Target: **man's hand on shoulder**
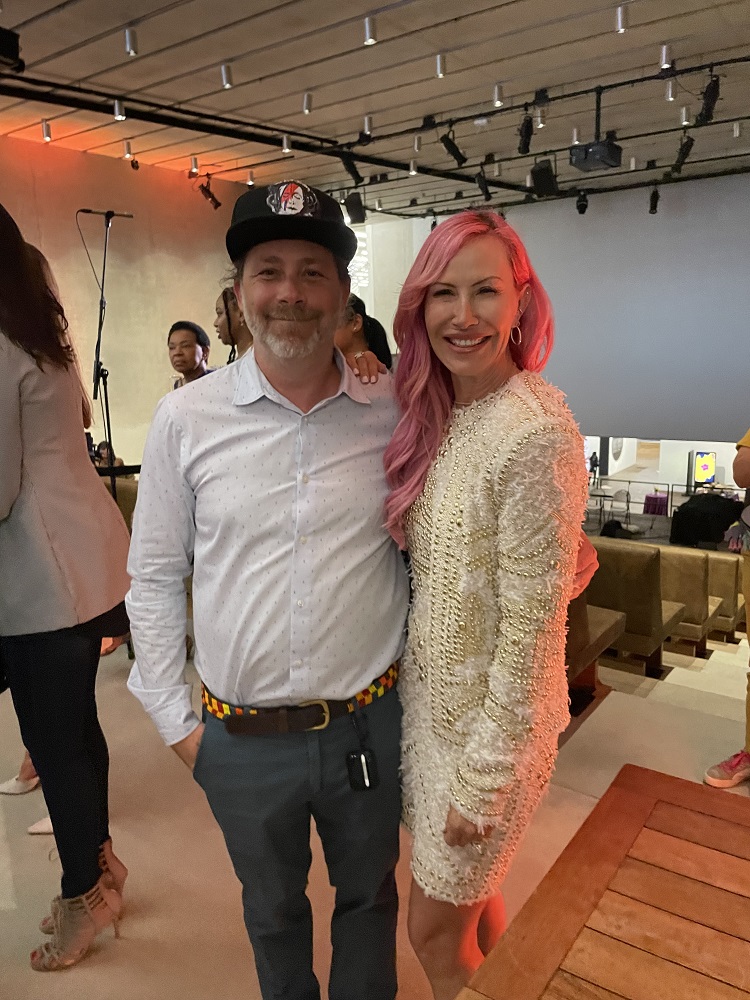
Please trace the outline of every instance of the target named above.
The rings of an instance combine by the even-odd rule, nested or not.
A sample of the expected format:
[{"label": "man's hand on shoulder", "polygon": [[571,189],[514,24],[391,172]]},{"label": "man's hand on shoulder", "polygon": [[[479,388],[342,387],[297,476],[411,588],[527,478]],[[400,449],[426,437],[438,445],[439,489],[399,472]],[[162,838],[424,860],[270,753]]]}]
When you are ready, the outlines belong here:
[{"label": "man's hand on shoulder", "polygon": [[205,728],[205,724],[201,723],[196,729],[185,738],[172,745],[172,748],[175,752],[192,772],[194,768],[198,752]]}]

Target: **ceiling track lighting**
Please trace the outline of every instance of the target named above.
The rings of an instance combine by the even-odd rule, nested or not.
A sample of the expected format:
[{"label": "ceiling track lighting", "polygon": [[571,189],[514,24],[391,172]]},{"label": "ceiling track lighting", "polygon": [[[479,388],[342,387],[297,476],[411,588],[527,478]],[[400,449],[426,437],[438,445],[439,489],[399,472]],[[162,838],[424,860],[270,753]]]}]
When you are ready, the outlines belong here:
[{"label": "ceiling track lighting", "polygon": [[682,169],[690,154],[695,143],[694,137],[688,135],[684,135],[680,145],[676,159],[670,171],[673,175],[677,174],[681,174]]},{"label": "ceiling track lighting", "polygon": [[635,156],[630,157],[630,163],[629,165],[630,171],[635,171],[637,167],[637,161]]},{"label": "ceiling track lighting", "polygon": [[501,162],[496,160],[493,167],[493,176],[496,178],[500,178],[502,171],[502,166]]},{"label": "ceiling track lighting", "polygon": [[579,135],[579,131],[577,127],[573,127],[572,132],[572,145],[579,145],[580,143]]},{"label": "ceiling track lighting", "polygon": [[456,144],[453,128],[449,132],[440,137],[439,141],[456,162],[457,166],[460,168],[467,162],[468,158]]},{"label": "ceiling track lighting", "polygon": [[422,146],[422,137],[419,135],[415,135],[413,142],[413,148],[414,152],[418,154],[421,150]]},{"label": "ceiling track lighting", "polygon": [[292,145],[289,137],[286,133],[282,137],[282,152],[284,155],[288,155],[292,153]]},{"label": "ceiling track lighting", "polygon": [[584,215],[588,208],[588,197],[586,191],[579,191],[576,201],[576,209],[579,215]]},{"label": "ceiling track lighting", "polygon": [[303,98],[303,114],[308,115],[312,112],[313,104],[313,98],[312,93],[308,91],[304,93]]},{"label": "ceiling track lighting", "polygon": [[125,28],[125,52],[130,57],[136,57],[138,54],[138,48],[137,35],[134,28]]},{"label": "ceiling track lighting", "polygon": [[367,136],[371,136],[373,131],[373,117],[371,114],[367,114],[364,116],[363,127],[363,133]]},{"label": "ceiling track lighting", "polygon": [[535,126],[538,131],[545,127],[546,123],[546,109],[543,107],[538,107],[535,111]]},{"label": "ceiling track lighting", "polygon": [[616,10],[616,24],[615,31],[619,34],[624,34],[628,27],[628,13],[625,5],[619,5]]},{"label": "ceiling track lighting", "polygon": [[199,189],[204,198],[211,204],[215,211],[221,207],[221,204],[211,189],[210,184],[210,176],[207,176],[206,182],[199,184]]},{"label": "ceiling track lighting", "polygon": [[504,102],[503,86],[499,83],[495,83],[493,90],[493,104],[495,108],[499,108],[503,106]]},{"label": "ceiling track lighting", "polygon": [[436,57],[436,77],[440,79],[444,78],[446,74],[446,58],[443,53],[439,53]]},{"label": "ceiling track lighting", "polygon": [[491,201],[492,197],[483,169],[480,170],[475,177],[475,181],[483,197],[485,202]]},{"label": "ceiling track lighting", "polygon": [[524,116],[518,130],[519,138],[518,153],[521,155],[527,155],[530,150],[530,144],[533,133],[533,120],[528,111]]},{"label": "ceiling track lighting", "polygon": [[127,116],[126,115],[123,101],[120,99],[116,99],[114,102],[114,107],[113,116],[116,121],[125,121]]},{"label": "ceiling track lighting", "polygon": [[666,70],[672,68],[672,62],[670,46],[666,44],[661,45],[660,65],[660,70]]},{"label": "ceiling track lighting", "polygon": [[194,177],[198,175],[199,171],[198,159],[197,156],[191,156],[190,161],[190,168],[188,172],[188,177]]},{"label": "ceiling track lighting", "polygon": [[741,128],[741,122],[737,121],[733,123],[732,130],[734,140],[735,139],[739,139],[742,133]]},{"label": "ceiling track lighting", "polygon": [[667,102],[673,102],[675,99],[675,95],[674,80],[670,78],[667,82],[665,94],[665,98]]},{"label": "ceiling track lighting", "polygon": [[126,140],[125,139],[123,147],[124,151],[123,154],[123,158],[130,161],[133,157],[130,141]]},{"label": "ceiling track lighting", "polygon": [[231,64],[225,63],[221,65],[221,74],[222,88],[226,90],[233,88],[233,76]]},{"label": "ceiling track lighting", "polygon": [[414,176],[418,174],[416,160],[411,158],[409,168],[409,175]]},{"label": "ceiling track lighting", "polygon": [[533,189],[533,178],[531,172],[528,172],[525,179],[525,184],[528,189]]},{"label": "ceiling track lighting", "polygon": [[249,169],[248,176],[246,182],[247,187],[253,187],[255,183],[254,178],[254,171]]},{"label": "ceiling track lighting", "polygon": [[649,198],[649,214],[653,215],[657,215],[660,196],[659,189],[655,186],[651,192]]},{"label": "ceiling track lighting", "polygon": [[367,16],[364,20],[364,45],[369,46],[373,45],[377,43],[377,37],[376,24],[374,16]]},{"label": "ceiling track lighting", "polygon": [[349,154],[341,154],[341,162],[352,180],[357,187],[364,183],[364,179],[358,170],[354,158]]},{"label": "ceiling track lighting", "polygon": [[698,114],[695,121],[695,126],[702,126],[710,123],[713,119],[715,107],[720,95],[720,80],[718,76],[712,74],[708,83],[703,93],[703,102],[701,110]]},{"label": "ceiling track lighting", "polygon": [[375,207],[376,211],[382,211],[383,209],[382,203],[382,199],[378,197],[375,201]]},{"label": "ceiling track lighting", "polygon": [[43,141],[49,143],[52,139],[51,132],[51,128],[48,120],[42,120],[41,123]]}]

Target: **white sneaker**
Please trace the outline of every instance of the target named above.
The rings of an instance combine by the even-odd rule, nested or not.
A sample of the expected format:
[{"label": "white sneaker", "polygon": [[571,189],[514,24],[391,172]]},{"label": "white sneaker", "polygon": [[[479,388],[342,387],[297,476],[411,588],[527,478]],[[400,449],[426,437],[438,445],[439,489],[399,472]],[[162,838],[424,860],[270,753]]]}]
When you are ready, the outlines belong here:
[{"label": "white sneaker", "polygon": [[32,791],[39,786],[40,780],[38,776],[28,780],[22,780],[18,776],[0,784],[0,794],[15,795],[21,795]]},{"label": "white sneaker", "polygon": [[49,816],[47,816],[33,824],[27,829],[27,833],[31,835],[52,835],[54,831],[53,830],[51,820]]}]

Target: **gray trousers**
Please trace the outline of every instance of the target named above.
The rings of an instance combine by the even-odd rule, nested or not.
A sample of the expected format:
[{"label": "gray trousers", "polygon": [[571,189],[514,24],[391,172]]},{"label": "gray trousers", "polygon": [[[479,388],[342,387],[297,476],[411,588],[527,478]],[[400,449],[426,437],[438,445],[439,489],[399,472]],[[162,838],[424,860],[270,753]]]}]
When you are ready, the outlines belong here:
[{"label": "gray trousers", "polygon": [[401,708],[395,688],[356,715],[376,757],[380,780],[377,788],[358,792],[351,788],[345,757],[360,747],[351,716],[335,720],[323,731],[265,736],[230,735],[221,722],[209,714],[194,771],[223,834],[234,868],[243,888],[244,918],[255,956],[263,1000],[320,1000],[320,988],[312,969],[312,913],[306,890],[311,859],[311,816],[315,819],[336,899],[330,932],[333,950],[329,990],[329,1000],[394,1000],[397,990],[395,953],[398,900],[394,873],[399,851],[400,792],[399,771]]}]

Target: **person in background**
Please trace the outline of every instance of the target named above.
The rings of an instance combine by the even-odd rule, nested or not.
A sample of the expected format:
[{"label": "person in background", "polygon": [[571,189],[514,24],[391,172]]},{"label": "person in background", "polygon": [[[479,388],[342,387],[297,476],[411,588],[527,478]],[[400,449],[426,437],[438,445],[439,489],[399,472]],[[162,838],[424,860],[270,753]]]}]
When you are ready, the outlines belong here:
[{"label": "person in background", "polygon": [[[746,702],[745,746],[725,760],[709,768],[704,777],[705,783],[718,788],[734,787],[741,783],[750,779],[750,671],[749,669]],[[737,451],[733,465],[733,478],[738,487],[750,490],[750,429],[737,444]],[[741,522],[745,528],[742,546],[743,562],[743,589],[745,600],[746,614],[750,616],[750,528],[745,520],[747,509]]]},{"label": "person in background", "polygon": [[380,363],[390,370],[392,366],[392,357],[385,331],[380,323],[367,315],[364,303],[358,296],[351,294],[348,299],[343,323],[336,332],[335,343],[346,357],[360,357],[367,351],[372,352]]},{"label": "person in background", "polygon": [[517,234],[497,213],[468,211],[440,224],[427,238],[403,286],[395,319],[395,336],[401,352],[394,385],[402,417],[384,456],[389,489],[385,524],[411,558],[413,594],[400,688],[403,707],[402,767],[405,822],[413,837],[409,933],[437,1000],[454,1000],[504,931],[505,913],[500,890],[512,858],[551,779],[560,735],[570,720],[564,644],[568,603],[588,582],[575,579],[588,486],[583,440],[561,393],[538,375],[550,355],[553,336],[552,307]]},{"label": "person in background", "polygon": [[174,382],[173,388],[176,389],[199,379],[212,371],[208,366],[210,347],[210,339],[203,329],[197,324],[190,321],[177,321],[170,329],[167,340],[170,363],[179,376]]},{"label": "person in background", "polygon": [[108,827],[108,748],[97,717],[95,686],[101,638],[129,631],[123,599],[130,583],[125,567],[130,536],[120,513],[89,460],[84,429],[91,425],[91,407],[83,385],[64,312],[37,251],[31,252],[10,214],[0,205],[0,563],[0,665],[8,681],[23,740],[39,776],[52,823],[62,869],[61,890],[40,928],[51,936],[30,954],[32,969],[51,972],[76,964],[86,955],[98,933],[118,920],[127,868],[114,855]]},{"label": "person in background", "polygon": [[237,302],[236,296],[232,288],[225,288],[218,297],[216,303],[216,316],[214,324],[219,340],[225,345],[231,348],[228,363],[241,358],[253,344],[253,336],[247,325]]}]

